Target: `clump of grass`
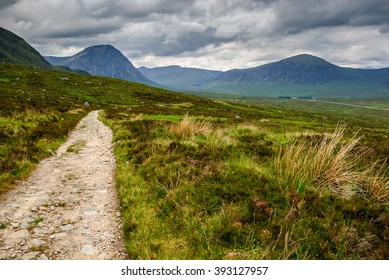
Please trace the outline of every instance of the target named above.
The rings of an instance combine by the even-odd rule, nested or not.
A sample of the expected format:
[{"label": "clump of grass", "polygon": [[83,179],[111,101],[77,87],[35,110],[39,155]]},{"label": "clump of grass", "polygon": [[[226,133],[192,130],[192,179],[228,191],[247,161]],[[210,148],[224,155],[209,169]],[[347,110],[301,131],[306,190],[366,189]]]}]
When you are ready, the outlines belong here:
[{"label": "clump of grass", "polygon": [[376,166],[366,167],[361,167],[360,164],[364,154],[362,150],[356,148],[360,138],[356,135],[346,142],[343,141],[346,125],[339,125],[333,133],[324,135],[320,140],[316,140],[316,143],[310,143],[306,141],[294,141],[285,147],[280,149],[278,154],[275,159],[275,170],[279,185],[284,191],[288,189],[296,189],[300,194],[308,187],[312,187],[324,190],[329,189],[333,192],[343,196],[348,197],[356,193],[371,194],[373,199],[381,201],[385,200],[388,201],[389,190],[388,185],[389,180],[384,175],[386,171],[381,168],[376,169]]},{"label": "clump of grass", "polygon": [[384,203],[389,203],[389,179],[387,174],[389,174],[388,168],[386,166],[386,161],[381,163],[378,161],[372,165],[363,173],[364,177],[364,184],[361,184],[359,191],[364,197],[375,202]]},{"label": "clump of grass", "polygon": [[178,123],[176,124],[172,124],[168,127],[168,131],[175,136],[179,138],[184,138],[193,137],[196,135],[209,135],[212,131],[210,124],[206,121],[193,120],[189,118],[188,114],[186,114],[184,118]]},{"label": "clump of grass", "polygon": [[30,251],[33,252],[44,252],[47,248],[48,250],[48,246],[46,245],[41,245],[37,246],[34,246],[30,248]]},{"label": "clump of grass", "polygon": [[67,152],[72,153],[78,154],[86,145],[87,143],[87,141],[83,139],[81,139],[76,141],[67,148]]},{"label": "clump of grass", "polygon": [[33,222],[34,225],[37,225],[44,220],[42,217],[37,217],[39,218],[36,218]]}]

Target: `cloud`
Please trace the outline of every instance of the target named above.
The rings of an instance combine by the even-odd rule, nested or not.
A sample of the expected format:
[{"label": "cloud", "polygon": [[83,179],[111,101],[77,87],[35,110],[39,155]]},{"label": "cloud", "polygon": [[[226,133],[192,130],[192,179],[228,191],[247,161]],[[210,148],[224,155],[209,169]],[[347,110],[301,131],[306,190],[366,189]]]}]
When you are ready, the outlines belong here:
[{"label": "cloud", "polygon": [[381,34],[389,33],[389,24],[386,24],[380,28],[379,31]]},{"label": "cloud", "polygon": [[18,0],[2,0],[0,3],[0,9],[4,9],[15,4]]},{"label": "cloud", "polygon": [[[70,51],[80,50],[93,44],[112,44],[128,55],[132,55],[140,62],[152,63],[151,58],[157,63],[172,61],[194,62],[194,66],[209,62],[208,68],[219,68],[229,67],[242,68],[303,52],[334,58],[338,61],[365,61],[369,56],[365,53],[386,53],[384,46],[389,44],[389,40],[385,34],[389,32],[389,2],[385,0],[339,0],[335,1],[277,0],[121,0],[114,1],[96,0],[17,0],[7,0],[0,3],[0,25],[16,33],[24,38],[44,54],[69,55]],[[200,56],[206,59],[201,61]]]}]

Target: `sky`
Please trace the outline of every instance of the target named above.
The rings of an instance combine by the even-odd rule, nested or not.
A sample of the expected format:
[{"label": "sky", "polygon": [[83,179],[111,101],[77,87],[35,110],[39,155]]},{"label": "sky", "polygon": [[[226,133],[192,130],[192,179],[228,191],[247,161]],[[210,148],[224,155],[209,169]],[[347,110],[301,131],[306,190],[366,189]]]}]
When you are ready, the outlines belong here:
[{"label": "sky", "polygon": [[115,1],[91,0],[0,0],[0,26],[15,33],[23,38],[43,55],[70,56],[91,45],[111,44],[122,52],[136,67],[143,66],[152,67],[172,65],[219,70],[253,67],[303,53],[315,55],[340,66],[367,68],[389,67],[389,0],[217,0],[119,0]]}]

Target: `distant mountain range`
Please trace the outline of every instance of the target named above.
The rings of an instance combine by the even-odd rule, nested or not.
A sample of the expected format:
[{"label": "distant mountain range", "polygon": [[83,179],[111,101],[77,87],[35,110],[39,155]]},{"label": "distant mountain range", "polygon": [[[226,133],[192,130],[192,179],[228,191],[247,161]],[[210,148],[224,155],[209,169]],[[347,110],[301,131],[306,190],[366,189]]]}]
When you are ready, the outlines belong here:
[{"label": "distant mountain range", "polygon": [[188,89],[195,90],[203,84],[210,83],[216,80],[223,72],[221,71],[216,71],[193,68],[185,68],[178,66],[169,66],[165,67],[159,67],[153,68],[141,67],[137,69],[145,76],[161,85],[171,88],[179,89],[188,90]]},{"label": "distant mountain range", "polygon": [[375,69],[357,69],[341,67],[330,63],[321,58],[306,54],[302,54],[275,62],[252,68],[239,70],[231,70],[224,73],[212,82],[208,84],[203,85],[203,89],[225,92],[231,92],[248,95],[293,95],[298,96],[307,95],[327,97],[368,97],[372,95],[383,97],[389,97],[389,68]]},{"label": "distant mountain range", "polygon": [[46,56],[46,60],[53,64],[66,66],[73,69],[81,69],[91,74],[91,75],[117,78],[125,80],[147,84],[156,86],[157,84],[141,74],[125,56],[117,49],[110,45],[98,45],[89,47],[74,55],[69,57],[60,57]]},{"label": "distant mountain range", "polygon": [[91,46],[70,57],[43,57],[24,40],[6,29],[0,28],[0,62],[22,64],[47,69],[66,71],[77,71],[85,74],[87,72],[92,75],[112,77],[145,84],[183,91],[194,91],[210,93],[230,93],[254,96],[302,96],[348,98],[389,98],[389,68],[375,69],[357,69],[342,67],[328,62],[321,58],[307,54],[302,54],[271,63],[252,68],[230,70],[225,72],[175,66],[151,68],[141,67],[137,70],[130,61],[118,50],[110,45]]},{"label": "distant mountain range", "polygon": [[385,98],[389,97],[389,68],[375,69],[357,69],[341,67],[330,63],[321,58],[307,54],[301,54],[275,62],[252,68],[231,70],[224,72],[190,68],[190,72],[185,68],[175,66],[152,68],[141,67],[140,71],[148,78],[158,80],[159,84],[179,89],[227,93],[256,96],[274,96],[287,95],[294,96],[351,97],[380,97]]}]

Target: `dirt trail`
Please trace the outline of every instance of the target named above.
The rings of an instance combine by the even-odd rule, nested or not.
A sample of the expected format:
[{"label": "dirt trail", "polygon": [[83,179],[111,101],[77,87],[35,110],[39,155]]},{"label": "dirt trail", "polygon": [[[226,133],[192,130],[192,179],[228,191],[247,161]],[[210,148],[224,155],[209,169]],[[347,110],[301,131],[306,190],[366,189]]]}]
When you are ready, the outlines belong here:
[{"label": "dirt trail", "polygon": [[112,131],[98,120],[98,111],[93,111],[80,122],[64,144],[58,149],[57,154],[41,162],[28,180],[21,182],[0,201],[0,224],[4,224],[0,230],[0,259],[122,259],[126,257],[123,244],[120,217],[114,178],[115,162],[111,149]]}]

